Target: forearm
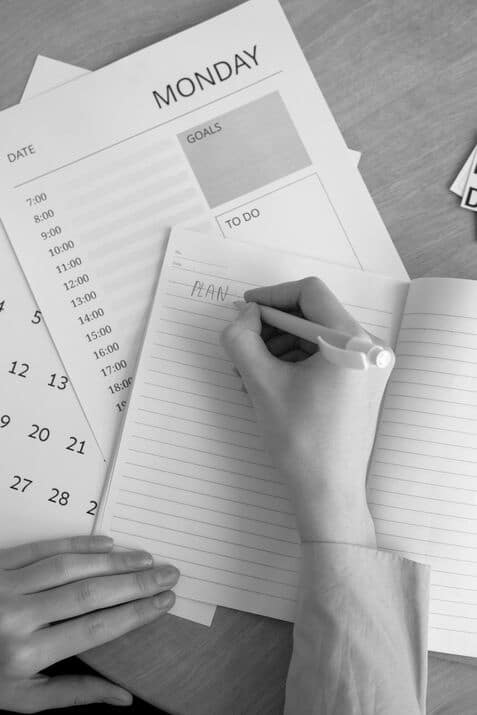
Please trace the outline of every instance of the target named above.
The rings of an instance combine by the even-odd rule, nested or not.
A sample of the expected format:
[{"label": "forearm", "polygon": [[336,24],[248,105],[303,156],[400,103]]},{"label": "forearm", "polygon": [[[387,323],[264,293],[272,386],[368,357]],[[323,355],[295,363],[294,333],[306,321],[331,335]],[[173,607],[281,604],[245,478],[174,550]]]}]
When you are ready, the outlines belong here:
[{"label": "forearm", "polygon": [[424,566],[375,549],[347,544],[309,543],[303,545],[303,573],[294,634],[294,649],[287,682],[286,715],[416,715],[424,713],[427,676],[427,626],[429,569]]}]

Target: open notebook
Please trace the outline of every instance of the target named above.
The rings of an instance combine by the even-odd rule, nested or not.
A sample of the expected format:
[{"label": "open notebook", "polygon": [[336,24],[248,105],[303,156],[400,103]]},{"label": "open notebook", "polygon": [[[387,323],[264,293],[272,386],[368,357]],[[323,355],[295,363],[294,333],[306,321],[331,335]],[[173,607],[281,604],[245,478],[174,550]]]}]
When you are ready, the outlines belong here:
[{"label": "open notebook", "polygon": [[159,559],[175,562],[183,573],[176,590],[180,595],[293,621],[300,567],[300,544],[287,491],[265,451],[251,403],[218,339],[221,331],[236,314],[232,304],[250,286],[297,279],[312,274],[322,277],[364,327],[396,347],[397,364],[387,391],[368,480],[370,502],[380,546],[432,565],[430,649],[477,656],[477,396],[477,283],[450,279],[421,279],[411,282],[399,281],[244,244],[204,237],[189,231],[173,230],[152,309],[117,455],[108,480],[96,528],[113,535],[123,546],[147,548]]}]

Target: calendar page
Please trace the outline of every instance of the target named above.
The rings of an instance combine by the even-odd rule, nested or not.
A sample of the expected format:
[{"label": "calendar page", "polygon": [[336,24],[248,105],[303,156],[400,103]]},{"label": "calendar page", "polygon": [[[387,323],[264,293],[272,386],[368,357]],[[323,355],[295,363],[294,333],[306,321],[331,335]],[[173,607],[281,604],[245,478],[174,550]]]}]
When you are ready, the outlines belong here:
[{"label": "calendar page", "polygon": [[[106,465],[79,403],[5,232],[0,224],[0,408],[0,548],[36,540],[91,532],[106,471]],[[84,74],[86,70],[39,56],[21,101]],[[178,597],[173,613],[206,625],[211,625],[216,606]]]},{"label": "calendar page", "polygon": [[332,263],[405,277],[406,273],[277,0],[251,0],[215,18],[3,113],[0,119],[0,186],[4,224],[105,458],[112,454],[134,372],[145,321],[171,227],[178,225],[218,236],[312,256]]}]

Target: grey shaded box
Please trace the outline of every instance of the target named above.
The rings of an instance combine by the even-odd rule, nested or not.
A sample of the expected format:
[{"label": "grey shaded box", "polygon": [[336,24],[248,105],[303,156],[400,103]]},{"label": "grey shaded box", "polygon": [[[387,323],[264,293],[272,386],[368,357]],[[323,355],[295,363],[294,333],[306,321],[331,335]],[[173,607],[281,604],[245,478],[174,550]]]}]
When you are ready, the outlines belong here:
[{"label": "grey shaded box", "polygon": [[284,103],[277,91],[226,113],[217,116],[178,135],[179,140],[210,207],[215,207],[240,197],[263,186],[310,165],[311,161]]}]

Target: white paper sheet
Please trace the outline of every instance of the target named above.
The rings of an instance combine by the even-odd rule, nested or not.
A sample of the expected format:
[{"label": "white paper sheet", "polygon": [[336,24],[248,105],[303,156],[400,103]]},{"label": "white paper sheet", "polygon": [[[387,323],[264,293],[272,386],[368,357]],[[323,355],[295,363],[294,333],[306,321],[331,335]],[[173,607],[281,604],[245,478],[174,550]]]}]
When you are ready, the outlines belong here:
[{"label": "white paper sheet", "polygon": [[477,212],[477,148],[473,153],[470,167],[462,196],[461,207],[465,208],[474,212]]},{"label": "white paper sheet", "polygon": [[[0,375],[0,428],[2,497],[1,501],[0,542],[3,547],[40,539],[91,532],[105,475],[106,465],[74,393],[67,379],[65,370],[42,320],[36,304],[6,235],[0,225],[0,329],[3,369]],[[62,83],[84,74],[85,70],[42,57],[37,60],[24,91],[23,100],[53,87],[55,82]],[[206,625],[211,625],[216,606],[179,598],[172,613]]]},{"label": "white paper sheet", "polygon": [[[7,229],[104,455],[110,456],[133,373],[137,350],[169,227],[178,223],[196,228],[212,227],[217,235],[276,245],[304,253],[313,253],[329,261],[405,276],[405,271],[332,117],[276,0],[253,0],[213,20],[149,48],[28,103],[26,110],[8,110],[0,119],[0,177]],[[23,146],[28,157],[9,162],[4,158]],[[75,246],[54,257],[51,252],[71,240]],[[183,95],[195,88],[194,95],[179,97],[177,82],[180,77],[190,78],[179,85]],[[160,109],[152,91],[170,102]]]},{"label": "white paper sheet", "polygon": [[475,147],[470,154],[467,159],[465,163],[459,172],[451,186],[450,190],[455,193],[459,196],[462,197],[464,193],[466,185],[475,157],[477,154],[477,147]]},{"label": "white paper sheet", "polygon": [[368,480],[369,490],[368,500],[375,520],[379,546],[397,551],[432,566],[429,649],[469,656],[477,656],[477,312],[477,282],[434,278],[416,280],[411,285],[397,346],[397,363],[387,391]]},{"label": "white paper sheet", "polygon": [[103,499],[96,528],[112,535],[124,546],[149,548],[158,558],[166,558],[176,563],[183,573],[176,592],[223,605],[292,621],[294,614],[301,547],[286,486],[281,482],[264,449],[250,400],[218,340],[220,332],[235,315],[233,303],[250,286],[292,280],[312,274],[321,276],[366,327],[392,343],[409,284],[377,276],[371,281],[368,274],[239,243],[223,241],[176,229],[172,233],[137,371],[132,397],[113,473]]}]

